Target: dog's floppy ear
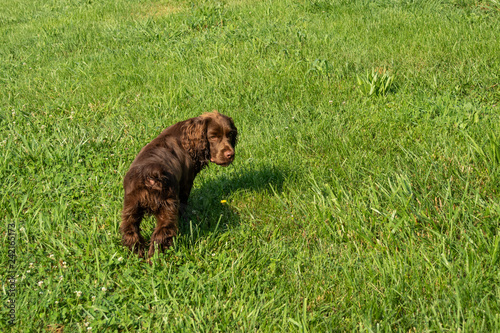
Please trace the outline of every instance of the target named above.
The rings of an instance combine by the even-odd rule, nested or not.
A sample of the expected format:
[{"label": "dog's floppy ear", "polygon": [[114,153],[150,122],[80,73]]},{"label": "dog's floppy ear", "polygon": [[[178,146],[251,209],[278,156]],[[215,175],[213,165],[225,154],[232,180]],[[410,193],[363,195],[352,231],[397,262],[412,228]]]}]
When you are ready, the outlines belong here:
[{"label": "dog's floppy ear", "polygon": [[189,154],[193,160],[200,162],[208,161],[210,158],[210,148],[209,143],[207,137],[207,125],[210,120],[209,118],[202,118],[198,117],[187,120],[184,126],[183,131],[181,142],[183,147]]}]

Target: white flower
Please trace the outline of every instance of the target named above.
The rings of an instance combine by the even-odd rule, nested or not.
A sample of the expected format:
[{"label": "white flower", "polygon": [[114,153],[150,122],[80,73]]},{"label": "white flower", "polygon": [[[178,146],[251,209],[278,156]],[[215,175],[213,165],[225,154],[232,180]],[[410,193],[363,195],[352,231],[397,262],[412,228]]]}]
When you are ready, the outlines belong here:
[{"label": "white flower", "polygon": [[95,295],[93,296],[92,297],[92,301],[95,301],[96,297]]},{"label": "white flower", "polygon": [[123,257],[119,257],[118,260],[120,263],[123,259]]},{"label": "white flower", "polygon": [[42,286],[44,282],[43,281],[39,281],[38,283],[39,287],[43,287]]},{"label": "white flower", "polygon": [[104,292],[108,291],[107,290],[107,288],[106,287],[102,287],[101,291],[102,290]]},{"label": "white flower", "polygon": [[50,254],[49,257],[50,259],[54,259],[54,254]]},{"label": "white flower", "polygon": [[75,292],[77,295],[77,297],[81,297],[82,293],[81,291],[77,291]]},{"label": "white flower", "polygon": [[29,263],[29,267],[32,268],[33,268],[33,263]]}]

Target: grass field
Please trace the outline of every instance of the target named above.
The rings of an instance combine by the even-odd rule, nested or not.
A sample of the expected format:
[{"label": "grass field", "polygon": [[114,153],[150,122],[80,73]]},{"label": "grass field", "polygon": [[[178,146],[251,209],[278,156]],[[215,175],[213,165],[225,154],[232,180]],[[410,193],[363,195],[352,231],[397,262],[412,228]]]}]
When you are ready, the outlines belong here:
[{"label": "grass field", "polygon": [[[0,331],[5,332],[235,332],[500,332],[500,2],[496,0],[373,0],[192,1],[184,0],[0,0],[0,147],[1,291]],[[121,247],[119,231],[123,177],[138,151],[168,125],[215,109],[234,118],[240,134],[235,163],[224,169],[213,164],[198,176],[175,245],[150,266]],[[151,217],[143,222],[145,237],[150,236],[155,221]]]}]

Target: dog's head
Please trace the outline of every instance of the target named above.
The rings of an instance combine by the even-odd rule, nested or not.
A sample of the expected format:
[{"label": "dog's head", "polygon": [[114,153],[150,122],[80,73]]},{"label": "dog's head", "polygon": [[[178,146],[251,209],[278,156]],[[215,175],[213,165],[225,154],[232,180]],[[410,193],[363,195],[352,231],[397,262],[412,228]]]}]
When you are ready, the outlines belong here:
[{"label": "dog's head", "polygon": [[222,166],[227,166],[233,162],[235,155],[235,148],[237,141],[238,132],[231,117],[223,115],[216,111],[202,114],[200,117],[206,123],[206,136],[209,144],[210,152],[210,161]]},{"label": "dog's head", "polygon": [[200,115],[201,116],[187,120],[184,124],[183,137],[182,142],[183,146],[188,152],[193,160],[203,166],[210,161],[222,166],[227,166],[233,162],[235,155],[235,148],[237,141],[237,137],[238,133],[233,121],[231,118],[214,111]]}]

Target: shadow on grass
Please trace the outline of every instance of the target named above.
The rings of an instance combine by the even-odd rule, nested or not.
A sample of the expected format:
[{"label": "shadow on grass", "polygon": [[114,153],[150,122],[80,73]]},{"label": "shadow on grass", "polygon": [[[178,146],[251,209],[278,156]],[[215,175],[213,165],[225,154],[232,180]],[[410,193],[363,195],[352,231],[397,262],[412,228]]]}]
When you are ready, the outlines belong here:
[{"label": "shadow on grass", "polygon": [[219,233],[228,228],[236,226],[240,223],[240,218],[238,212],[229,205],[221,202],[230,195],[235,193],[248,191],[257,192],[274,189],[280,193],[288,171],[272,166],[269,167],[263,166],[259,169],[255,170],[243,170],[230,177],[219,176],[216,180],[210,180],[205,183],[198,189],[194,189],[190,196],[186,214],[182,218],[179,225],[181,234],[190,233],[193,226],[197,227],[200,236],[207,233],[211,233],[215,232]]},{"label": "shadow on grass", "polygon": [[[185,248],[190,248],[194,242],[201,238],[211,237],[215,237],[229,229],[238,226],[240,222],[240,217],[237,211],[227,203],[222,203],[223,200],[233,193],[249,191],[255,192],[275,190],[281,192],[285,178],[288,172],[281,168],[263,166],[259,169],[253,170],[243,169],[230,177],[226,177],[222,175],[216,176],[215,180],[208,180],[198,188],[193,190],[189,198],[187,209],[183,215],[179,220],[179,231],[177,241]],[[156,224],[156,219],[152,216],[145,216],[141,224],[142,235],[148,241]],[[117,239],[117,244],[121,245],[121,241]]]}]

